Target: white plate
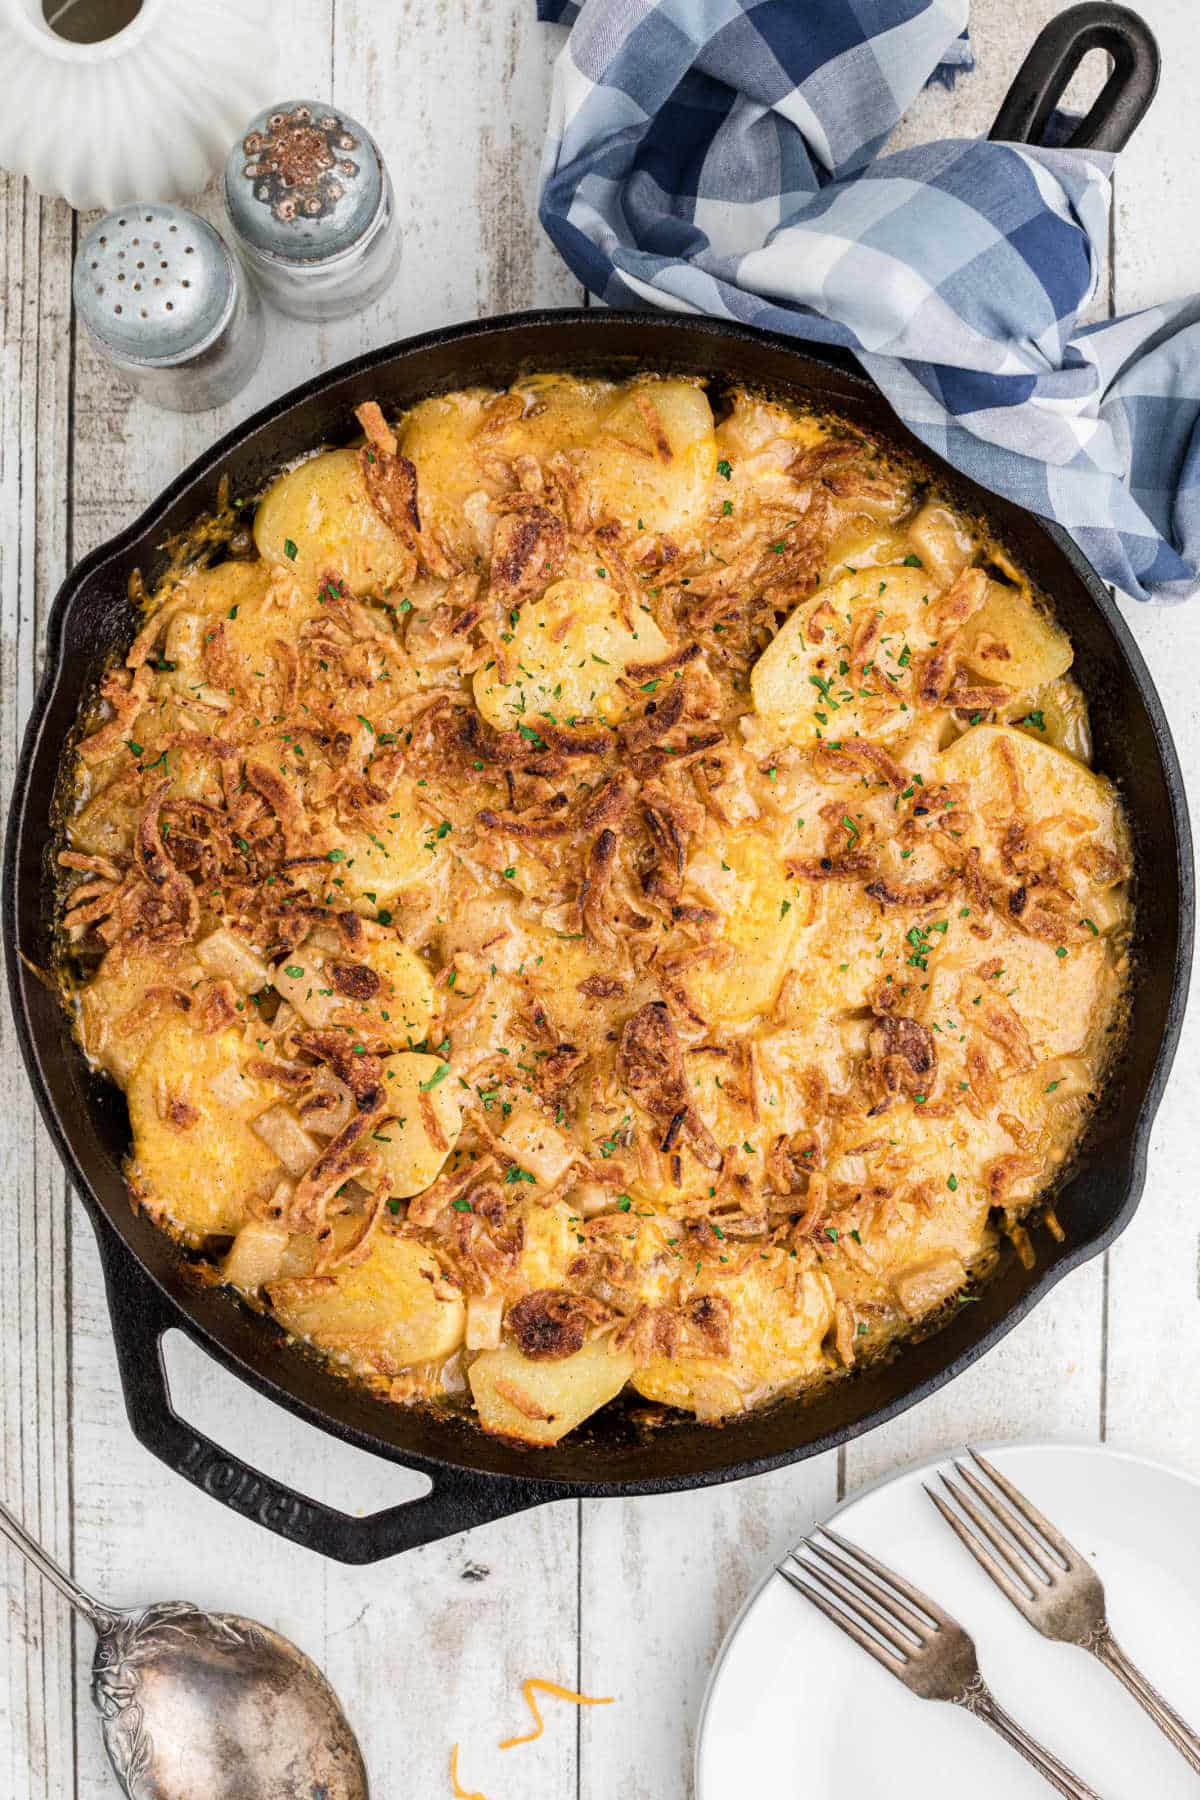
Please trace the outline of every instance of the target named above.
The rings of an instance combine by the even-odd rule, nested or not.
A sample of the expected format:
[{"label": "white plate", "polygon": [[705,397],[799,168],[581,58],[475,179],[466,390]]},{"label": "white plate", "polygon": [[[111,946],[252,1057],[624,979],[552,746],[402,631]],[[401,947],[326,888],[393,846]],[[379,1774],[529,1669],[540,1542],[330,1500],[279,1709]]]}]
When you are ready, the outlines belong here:
[{"label": "white plate", "polygon": [[[697,1800],[925,1800],[934,1794],[977,1800],[1043,1800],[1053,1790],[988,1728],[955,1706],[917,1700],[770,1569],[734,1623],[710,1678],[697,1735]],[[925,1589],[973,1633],[984,1676],[1002,1704],[1106,1800],[1198,1800],[1200,1780],[1112,1676],[1082,1650],[1042,1639],[1003,1597],[939,1518],[921,1486],[949,1455],[855,1495],[836,1515],[836,1528]],[[1200,1483],[1165,1467],[1099,1447],[1043,1445],[990,1447],[987,1454],[1094,1563],[1106,1586],[1110,1624],[1125,1649],[1193,1725],[1200,1727]]]}]

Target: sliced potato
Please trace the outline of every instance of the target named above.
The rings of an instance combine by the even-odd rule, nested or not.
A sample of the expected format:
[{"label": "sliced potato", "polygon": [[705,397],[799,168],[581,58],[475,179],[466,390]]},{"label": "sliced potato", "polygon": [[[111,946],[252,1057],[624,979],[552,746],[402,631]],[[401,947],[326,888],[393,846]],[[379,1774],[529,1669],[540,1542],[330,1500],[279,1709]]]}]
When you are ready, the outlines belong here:
[{"label": "sliced potato", "polygon": [[567,1264],[579,1250],[574,1207],[563,1199],[548,1205],[541,1200],[531,1200],[521,1208],[524,1239],[518,1269],[519,1284],[523,1292],[560,1286],[565,1282]]},{"label": "sliced potato", "polygon": [[569,1168],[575,1153],[570,1142],[550,1121],[537,1105],[529,1100],[521,1100],[514,1105],[499,1134],[500,1141],[519,1167],[534,1177],[537,1184],[546,1187],[553,1186]]},{"label": "sliced potato", "polygon": [[712,881],[722,881],[721,907],[726,917],[721,940],[732,952],[724,962],[719,957],[696,963],[685,978],[703,1016],[714,1020],[740,1022],[770,1010],[792,955],[802,914],[794,883],[788,881],[779,847],[752,829],[731,832],[725,842],[719,871],[712,872]]},{"label": "sliced potato", "polygon": [[[900,563],[843,574],[794,610],[753,667],[751,682],[755,711],[779,727],[794,743],[849,737],[880,737],[911,729],[916,670],[933,641],[930,633],[936,622],[931,604],[940,588],[927,571]],[[865,676],[859,681],[853,675],[853,649],[870,632],[873,641],[864,659]]]},{"label": "sliced potato", "polygon": [[910,1318],[917,1318],[934,1309],[963,1287],[968,1276],[962,1261],[951,1253],[939,1253],[906,1266],[895,1278],[894,1286],[901,1305]]},{"label": "sliced potato", "polygon": [[127,1082],[151,1041],[184,1018],[195,985],[202,979],[203,969],[184,952],[160,954],[134,941],[113,946],[90,982],[79,991],[79,1031],[87,1055],[121,1082]]},{"label": "sliced potato", "polygon": [[1007,707],[998,719],[1029,732],[1035,740],[1065,751],[1090,765],[1092,754],[1092,738],[1087,701],[1074,679],[1068,674]]},{"label": "sliced potato", "polygon": [[152,1040],[129,1081],[126,1092],[133,1135],[130,1180],[146,1211],[195,1238],[237,1231],[244,1222],[250,1202],[268,1196],[281,1172],[278,1159],[253,1131],[252,1122],[281,1096],[274,1084],[247,1074],[244,1067],[257,1053],[240,1031],[230,1028],[206,1035],[175,1021]]},{"label": "sliced potato", "polygon": [[399,1047],[424,1039],[433,1011],[433,984],[428,968],[416,953],[397,938],[366,942],[360,952],[331,952],[307,944],[276,966],[269,977],[280,994],[288,1000],[306,1023],[316,1028],[339,1024],[368,1035],[375,1041]]},{"label": "sliced potato", "polygon": [[377,1238],[363,1263],[325,1275],[271,1281],[267,1290],[277,1316],[290,1331],[313,1342],[318,1347],[382,1375],[393,1375],[414,1364],[438,1361],[450,1355],[463,1342],[466,1313],[464,1299],[448,1286],[439,1263],[429,1250],[413,1240],[384,1235]]},{"label": "sliced potato", "polygon": [[413,553],[380,517],[367,494],[356,449],[324,451],[278,478],[260,502],[254,522],[255,543],[265,561],[292,569],[305,595],[314,594],[329,575],[340,578],[354,595],[381,596],[411,579],[416,567]]},{"label": "sliced potato", "polygon": [[[498,454],[510,453],[506,442],[480,434],[496,396],[486,389],[473,389],[426,399],[406,413],[398,431],[399,449],[416,467],[418,506],[423,528],[430,529],[463,562],[487,553],[494,520],[488,511],[485,469],[476,452],[487,448]],[[470,502],[475,495],[482,495],[484,506],[477,510]]]},{"label": "sliced potato", "polygon": [[1021,589],[989,581],[987,599],[982,609],[967,622],[955,644],[957,653],[970,669],[990,682],[1020,693],[1038,688],[1064,675],[1074,659],[1070,640],[1060,626]]},{"label": "sliced potato", "polygon": [[624,716],[631,704],[618,684],[629,662],[653,661],[668,654],[669,645],[650,613],[635,608],[633,630],[624,622],[618,597],[608,581],[565,578],[551,584],[540,599],[524,605],[515,624],[510,652],[513,662],[513,680],[503,682],[495,665],[479,669],[474,679],[474,698],[482,716],[496,728],[536,730],[539,715],[548,714],[561,723],[577,716],[614,720]]},{"label": "sliced potato", "polygon": [[455,1144],[461,1128],[462,1092],[457,1078],[439,1057],[417,1052],[404,1052],[384,1058],[383,1065],[387,1108],[394,1116],[374,1133],[371,1146],[379,1152],[391,1195],[405,1199],[427,1188],[437,1176]]},{"label": "sliced potato", "polygon": [[584,453],[584,463],[595,489],[601,514],[639,525],[646,532],[684,538],[705,515],[716,477],[716,452],[711,408],[702,387],[682,380],[646,378],[623,389],[605,416],[594,446]]},{"label": "sliced potato", "polygon": [[439,872],[452,851],[417,804],[420,792],[414,777],[404,776],[396,784],[387,803],[377,813],[374,823],[349,830],[333,827],[326,835],[327,854],[340,865],[329,873],[341,883],[339,890],[365,916],[373,916],[380,908],[387,909],[407,889],[426,886]]},{"label": "sliced potato", "polygon": [[228,979],[242,995],[257,992],[271,983],[271,969],[251,944],[228,928],[220,927],[196,944],[196,957],[206,972],[215,979]]},{"label": "sliced potato", "polygon": [[265,1220],[249,1220],[238,1232],[222,1266],[222,1274],[225,1281],[245,1293],[255,1293],[267,1283],[282,1275],[292,1237],[284,1226]]},{"label": "sliced potato", "polygon": [[136,804],[131,807],[130,800],[138,801],[137,786],[128,787],[118,779],[107,784],[88,799],[70,822],[70,840],[72,848],[86,854],[104,856],[108,858],[122,858],[131,853],[137,819]]},{"label": "sliced potato", "polygon": [[571,1356],[550,1361],[532,1360],[510,1345],[482,1353],[470,1366],[468,1378],[481,1425],[489,1432],[540,1445],[554,1444],[618,1394],[632,1375],[635,1366],[633,1357],[612,1347],[605,1339],[592,1340]]},{"label": "sliced potato", "polygon": [[924,566],[940,585],[950,585],[967,565],[974,553],[975,545],[973,534],[961,516],[941,502],[931,501],[923,505],[907,527],[913,551],[920,556]]},{"label": "sliced potato", "polygon": [[[648,1399],[694,1412],[701,1419],[714,1420],[735,1414],[773,1394],[816,1378],[825,1368],[821,1345],[832,1319],[832,1300],[828,1284],[814,1271],[798,1272],[784,1250],[774,1249],[750,1261],[744,1271],[707,1289],[701,1281],[692,1292],[709,1291],[728,1300],[732,1311],[732,1353],[727,1357],[695,1355],[653,1359],[633,1377],[633,1385]],[[794,1304],[785,1308],[779,1304],[780,1287],[796,1284]]]},{"label": "sliced potato", "polygon": [[1000,841],[1004,824],[1019,808],[1023,819],[1040,825],[1044,841],[1071,863],[1098,847],[1124,865],[1127,855],[1124,826],[1113,784],[1070,754],[1040,741],[1030,732],[1009,727],[979,724],[966,732],[941,755],[939,773],[943,781],[970,783],[970,807],[976,821],[975,832],[985,864],[998,878],[1005,874]]}]

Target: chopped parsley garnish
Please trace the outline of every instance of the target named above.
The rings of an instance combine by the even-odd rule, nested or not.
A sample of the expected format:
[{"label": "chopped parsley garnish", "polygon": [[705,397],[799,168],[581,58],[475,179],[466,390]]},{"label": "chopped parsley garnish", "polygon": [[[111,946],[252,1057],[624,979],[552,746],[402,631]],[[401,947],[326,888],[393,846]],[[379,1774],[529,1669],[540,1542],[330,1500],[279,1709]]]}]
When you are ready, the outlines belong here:
[{"label": "chopped parsley garnish", "polygon": [[420,1092],[429,1092],[443,1081],[449,1072],[450,1066],[448,1062],[442,1062],[427,1081],[419,1083]]},{"label": "chopped parsley garnish", "polygon": [[290,560],[295,560],[298,554],[298,548],[295,542],[288,537],[284,542],[284,553]]},{"label": "chopped parsley garnish", "polygon": [[732,472],[732,465],[727,459],[720,459],[716,465],[716,471],[719,476],[727,481],[730,480]]}]

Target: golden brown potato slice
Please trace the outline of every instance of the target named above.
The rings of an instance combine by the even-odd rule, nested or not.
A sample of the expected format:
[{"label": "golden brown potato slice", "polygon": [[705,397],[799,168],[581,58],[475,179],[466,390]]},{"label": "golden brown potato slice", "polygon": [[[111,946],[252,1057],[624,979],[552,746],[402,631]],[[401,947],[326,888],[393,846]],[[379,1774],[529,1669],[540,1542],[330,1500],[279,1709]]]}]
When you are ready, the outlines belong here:
[{"label": "golden brown potato slice", "polygon": [[[707,1287],[701,1280],[693,1293],[708,1292],[727,1300],[732,1310],[731,1353],[728,1357],[694,1355],[654,1359],[633,1376],[633,1385],[648,1399],[694,1412],[699,1419],[713,1421],[746,1410],[749,1405],[817,1377],[825,1367],[821,1344],[832,1320],[832,1300],[828,1283],[813,1271],[799,1271],[784,1250],[772,1249],[764,1255],[755,1254],[743,1272]],[[795,1283],[794,1305],[780,1305],[781,1287],[790,1291]]]},{"label": "golden brown potato slice", "polygon": [[438,1262],[429,1250],[412,1240],[383,1235],[378,1237],[362,1264],[327,1275],[270,1281],[268,1291],[274,1310],[286,1328],[324,1350],[382,1375],[395,1375],[414,1364],[441,1361],[461,1345],[465,1326],[465,1303],[448,1283]]},{"label": "golden brown potato slice", "polygon": [[307,944],[274,967],[271,977],[274,986],[311,1027],[341,1025],[397,1048],[424,1040],[433,1011],[433,988],[429,970],[419,956],[397,938],[369,941],[355,953],[327,951]]},{"label": "golden brown potato slice", "polygon": [[795,609],[755,664],[750,678],[755,710],[795,743],[893,735],[911,728],[917,671],[938,630],[933,605],[940,587],[925,570],[900,563],[842,574]]},{"label": "golden brown potato slice", "polygon": [[930,501],[922,506],[906,528],[910,541],[910,549],[921,558],[922,564],[939,586],[949,586],[970,561],[975,551],[974,536],[965,520],[942,502]]},{"label": "golden brown potato slice", "polygon": [[525,604],[515,624],[510,652],[514,665],[512,681],[503,682],[495,665],[480,669],[474,679],[474,695],[480,714],[498,729],[522,729],[533,743],[540,715],[564,724],[577,716],[617,720],[630,710],[631,702],[618,685],[628,662],[652,662],[668,654],[669,645],[649,612],[635,609],[633,630],[626,624],[612,584],[598,577],[591,580],[567,578],[552,583],[540,599]]},{"label": "golden brown potato slice", "polygon": [[597,498],[600,516],[616,518],[649,534],[664,534],[684,541],[707,514],[716,478],[717,453],[710,404],[701,387],[683,380],[646,378],[623,389],[606,415],[593,445],[584,454],[584,464]]},{"label": "golden brown potato slice", "polygon": [[1129,867],[1125,830],[1113,784],[1073,756],[1038,740],[1034,733],[1009,727],[979,724],[966,732],[940,756],[940,779],[970,784],[969,806],[975,821],[972,841],[978,842],[986,872],[1013,885],[1005,865],[1002,840],[1005,823],[1014,817],[1037,826],[1039,843],[1085,875],[1091,863],[1108,879],[1088,878],[1095,887],[1111,886],[1116,873]]},{"label": "golden brown potato slice", "polygon": [[411,580],[416,567],[413,553],[380,517],[367,494],[356,449],[323,451],[280,477],[267,492],[257,510],[254,528],[255,543],[266,562],[292,568],[304,594],[314,594],[328,575],[338,576],[355,595],[379,596]]},{"label": "golden brown potato slice", "polygon": [[86,1054],[123,1084],[128,1081],[149,1043],[169,1026],[178,1024],[186,1014],[195,984],[204,977],[202,969],[185,950],[162,954],[135,942],[118,944],[109,951],[92,980],[79,991],[78,1012],[80,1034]]},{"label": "golden brown potato slice", "polygon": [[462,1091],[457,1077],[439,1057],[416,1052],[404,1052],[384,1058],[383,1065],[387,1108],[396,1115],[374,1133],[371,1146],[379,1152],[392,1196],[406,1198],[422,1191],[436,1178],[457,1140],[461,1127]]},{"label": "golden brown potato slice", "polygon": [[788,881],[780,848],[752,828],[729,833],[716,869],[703,868],[706,888],[720,884],[719,904],[726,917],[721,941],[733,951],[728,960],[699,961],[686,975],[687,985],[701,1013],[713,1021],[741,1022],[770,1010],[791,958],[802,914],[793,883]]},{"label": "golden brown potato slice", "polygon": [[238,1231],[252,1201],[268,1197],[282,1171],[275,1156],[251,1129],[251,1122],[281,1096],[274,1084],[246,1074],[246,1065],[258,1052],[240,1031],[230,1028],[206,1036],[183,1022],[173,1022],[151,1041],[128,1083],[127,1098],[134,1141],[129,1179],[148,1213],[195,1238]]},{"label": "golden brown potato slice", "polygon": [[539,1445],[553,1445],[620,1392],[635,1369],[633,1357],[612,1347],[607,1340],[594,1340],[569,1357],[547,1361],[531,1360],[511,1345],[481,1353],[470,1366],[468,1378],[481,1425],[486,1431]]},{"label": "golden brown potato slice", "polygon": [[1038,688],[1064,675],[1074,659],[1069,637],[1044,609],[1038,608],[1024,590],[989,581],[987,599],[982,609],[965,625],[954,647],[961,660],[981,678],[1019,693]]},{"label": "golden brown potato slice", "polygon": [[387,910],[408,889],[427,886],[441,871],[443,864],[453,853],[448,832],[439,835],[438,826],[418,804],[421,793],[415,777],[403,776],[398,780],[385,807],[380,808],[371,824],[348,830],[335,826],[326,833],[327,853],[331,862],[330,879],[341,884],[334,891],[343,895],[365,916],[373,916],[380,908]]}]

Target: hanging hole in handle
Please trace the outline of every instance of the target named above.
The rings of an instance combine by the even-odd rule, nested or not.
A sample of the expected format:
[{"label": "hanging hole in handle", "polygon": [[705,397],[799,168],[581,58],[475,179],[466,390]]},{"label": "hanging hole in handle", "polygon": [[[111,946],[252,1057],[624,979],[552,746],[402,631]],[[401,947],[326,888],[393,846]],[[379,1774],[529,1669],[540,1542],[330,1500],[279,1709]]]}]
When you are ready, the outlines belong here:
[{"label": "hanging hole in handle", "polygon": [[186,1422],[224,1450],[270,1478],[336,1510],[357,1517],[423,1498],[433,1487],[427,1476],[345,1443],[298,1418],[249,1387],[219,1365],[181,1331],[172,1328],[163,1335],[162,1352],[172,1408]]},{"label": "hanging hole in handle", "polygon": [[1117,152],[1128,142],[1147,111],[1157,90],[1162,60],[1155,37],[1146,22],[1133,10],[1106,0],[1083,0],[1050,20],[1035,41],[1012,82],[988,137],[993,140],[1043,146],[1053,115],[1066,96],[1073,100],[1082,65],[1095,50],[1111,59],[1108,76],[1083,118],[1075,123],[1063,140],[1069,148]]},{"label": "hanging hole in handle", "polygon": [[1113,61],[1111,54],[1101,46],[1094,46],[1086,51],[1072,73],[1062,94],[1057,103],[1057,111],[1079,120],[1085,118],[1099,99],[1112,73]]}]

